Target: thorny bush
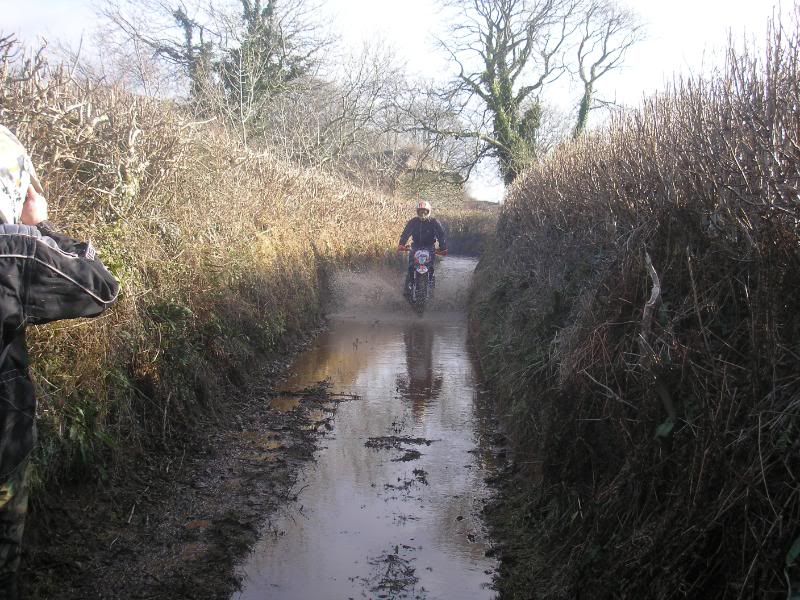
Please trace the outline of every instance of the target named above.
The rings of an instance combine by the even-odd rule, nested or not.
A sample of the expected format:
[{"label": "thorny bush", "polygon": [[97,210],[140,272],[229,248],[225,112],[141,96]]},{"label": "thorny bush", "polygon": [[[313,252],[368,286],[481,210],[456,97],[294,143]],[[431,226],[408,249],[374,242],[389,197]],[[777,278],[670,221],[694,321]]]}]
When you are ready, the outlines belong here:
[{"label": "thorny bush", "polygon": [[91,238],[105,263],[122,282],[122,296],[116,307],[100,320],[62,323],[36,328],[30,337],[34,379],[39,387],[41,432],[37,471],[41,481],[106,469],[116,447],[130,451],[168,441],[180,428],[191,426],[192,416],[227,399],[220,391],[230,383],[239,384],[254,367],[254,357],[277,350],[318,321],[324,270],[380,256],[393,247],[408,208],[402,202],[352,186],[335,177],[277,161],[267,151],[245,151],[215,122],[195,122],[178,102],[144,97],[124,89],[77,79],[66,67],[49,66],[44,50],[31,55],[8,37],[0,39],[0,121],[15,131],[32,155],[50,203],[52,220],[75,237]]},{"label": "thorny bush", "polygon": [[502,399],[516,445],[515,463],[525,484],[503,505],[517,534],[507,549],[501,590],[507,598],[766,598],[800,594],[800,201],[800,37],[777,24],[772,27],[764,59],[731,49],[724,72],[712,80],[685,80],[616,121],[604,132],[567,145],[520,178],[500,216],[496,246],[479,267],[474,307],[483,366]]}]

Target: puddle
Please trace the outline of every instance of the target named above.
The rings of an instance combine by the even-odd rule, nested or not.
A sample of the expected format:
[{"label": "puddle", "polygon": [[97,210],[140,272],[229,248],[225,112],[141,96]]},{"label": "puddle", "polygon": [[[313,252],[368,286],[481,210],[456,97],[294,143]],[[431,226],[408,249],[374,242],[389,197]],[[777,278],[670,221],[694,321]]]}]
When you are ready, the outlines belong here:
[{"label": "puddle", "polygon": [[307,467],[296,486],[297,501],[273,518],[248,560],[237,569],[243,589],[232,597],[237,600],[276,598],[287,600],[371,598],[452,599],[490,599],[495,597],[490,585],[496,562],[485,555],[489,544],[478,513],[489,493],[484,480],[494,473],[487,412],[479,399],[475,371],[468,352],[464,295],[475,261],[449,257],[437,271],[437,297],[431,311],[420,317],[413,314],[398,293],[401,276],[394,272],[346,274],[337,282],[343,300],[325,333],[297,360],[284,389],[301,389],[327,378],[333,393],[358,395],[356,400],[339,404],[334,417],[326,408],[311,409],[313,422],[325,435],[314,463]]}]

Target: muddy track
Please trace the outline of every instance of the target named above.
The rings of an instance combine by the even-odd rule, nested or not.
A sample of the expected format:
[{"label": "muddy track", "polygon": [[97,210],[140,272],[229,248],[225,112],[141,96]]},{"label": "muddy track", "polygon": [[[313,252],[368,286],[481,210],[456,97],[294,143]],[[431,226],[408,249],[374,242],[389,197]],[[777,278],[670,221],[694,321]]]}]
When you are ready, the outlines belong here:
[{"label": "muddy track", "polygon": [[[438,309],[422,318],[390,303],[396,295],[396,273],[351,273],[341,282],[350,303],[329,318],[328,327],[292,364],[262,364],[265,375],[228,400],[163,450],[130,457],[106,483],[67,489],[47,499],[30,518],[22,581],[27,598],[42,599],[260,599],[274,597],[295,600],[360,597],[436,600],[450,598],[489,599],[495,564],[486,554],[491,545],[479,513],[491,494],[484,480],[492,474],[500,452],[493,442],[494,421],[468,352],[463,296],[474,262],[452,260],[440,273]],[[280,384],[300,391],[278,394],[276,372],[289,378]],[[321,378],[330,378],[330,386],[314,384]]]},{"label": "muddy track", "polygon": [[48,497],[29,517],[21,576],[24,599],[216,599],[229,597],[238,587],[233,565],[244,557],[275,510],[295,497],[293,487],[299,468],[312,457],[320,434],[329,430],[338,402],[352,398],[330,395],[324,385],[279,397],[271,389],[271,380],[265,380],[228,405],[223,414],[205,415],[192,435],[168,449],[135,457],[119,467],[109,483],[70,487]]}]

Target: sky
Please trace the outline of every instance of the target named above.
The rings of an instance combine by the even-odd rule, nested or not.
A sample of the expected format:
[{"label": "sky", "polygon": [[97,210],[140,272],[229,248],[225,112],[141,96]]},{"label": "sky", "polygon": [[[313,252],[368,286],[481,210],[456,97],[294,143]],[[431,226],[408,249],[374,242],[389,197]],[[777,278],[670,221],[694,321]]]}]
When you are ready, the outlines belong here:
[{"label": "sky", "polygon": [[[768,19],[774,12],[775,0],[620,0],[638,13],[646,28],[646,38],[629,53],[624,67],[604,80],[598,92],[603,99],[634,106],[645,96],[665,88],[676,75],[702,73],[721,61],[721,52],[726,46],[729,33],[737,40],[748,39],[757,42],[764,40]],[[325,13],[324,21],[329,22],[344,44],[357,49],[364,43],[384,39],[406,63],[408,71],[429,78],[441,77],[446,71],[446,61],[437,50],[433,36],[443,30],[443,22],[433,0],[319,0]],[[82,34],[91,33],[95,20],[94,8],[101,0],[0,0],[0,33],[12,32],[31,44],[39,37],[76,44]],[[498,200],[501,190],[484,169],[480,182],[472,191],[487,199]],[[563,102],[568,105],[571,101],[568,90],[563,90]],[[791,7],[791,0],[784,0],[784,7]]]}]

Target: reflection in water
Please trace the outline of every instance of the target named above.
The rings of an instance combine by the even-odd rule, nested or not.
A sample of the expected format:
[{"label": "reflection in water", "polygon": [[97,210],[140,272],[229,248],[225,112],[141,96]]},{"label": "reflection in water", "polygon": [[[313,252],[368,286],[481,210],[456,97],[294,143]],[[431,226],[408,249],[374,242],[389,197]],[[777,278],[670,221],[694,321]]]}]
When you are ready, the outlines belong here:
[{"label": "reflection in water", "polygon": [[[312,348],[298,359],[284,389],[298,389],[322,379],[330,378],[334,391],[359,394],[360,399],[340,404],[333,432],[322,441],[325,446],[297,483],[298,501],[276,517],[239,572],[245,580],[237,599],[324,600],[355,598],[488,599],[494,596],[489,586],[495,563],[485,556],[487,544],[478,513],[487,494],[484,481],[491,471],[491,457],[486,447],[472,364],[467,351],[466,326],[462,311],[427,312],[423,319],[413,314],[399,297],[397,272],[349,275],[342,286],[350,295]],[[437,271],[437,304],[443,295],[456,305],[475,263],[449,258]],[[361,297],[352,295],[359,285],[366,292]]]},{"label": "reflection in water", "polygon": [[428,402],[438,399],[441,392],[443,380],[442,374],[433,369],[433,343],[434,337],[433,328],[424,322],[412,322],[405,329],[403,333],[406,359],[406,372],[397,378],[397,389],[404,398],[411,401],[413,415],[417,420],[422,416]]}]

